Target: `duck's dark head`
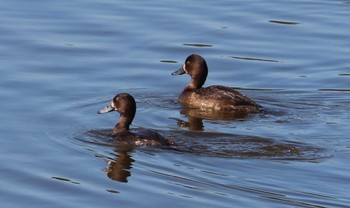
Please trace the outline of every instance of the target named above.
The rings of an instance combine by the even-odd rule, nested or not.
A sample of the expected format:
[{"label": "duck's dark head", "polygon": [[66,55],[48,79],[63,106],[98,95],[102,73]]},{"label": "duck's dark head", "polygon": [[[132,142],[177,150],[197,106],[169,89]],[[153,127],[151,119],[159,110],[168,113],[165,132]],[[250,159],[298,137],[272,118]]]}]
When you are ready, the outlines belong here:
[{"label": "duck's dark head", "polygon": [[192,77],[190,82],[185,89],[187,88],[192,89],[192,90],[201,88],[205,82],[208,74],[208,69],[207,64],[204,58],[196,54],[191,54],[193,55],[188,56],[183,65],[180,69],[172,73],[173,76],[177,75],[188,74]]},{"label": "duck's dark head", "polygon": [[136,109],[136,104],[135,100],[130,94],[126,93],[120,93],[122,94],[118,94],[112,99],[111,103],[104,108],[99,111],[98,110],[98,114],[102,114],[107,113],[112,111],[116,111],[120,113],[120,119],[116,126],[115,125],[114,132],[118,133],[129,130],[129,127],[135,115]]}]

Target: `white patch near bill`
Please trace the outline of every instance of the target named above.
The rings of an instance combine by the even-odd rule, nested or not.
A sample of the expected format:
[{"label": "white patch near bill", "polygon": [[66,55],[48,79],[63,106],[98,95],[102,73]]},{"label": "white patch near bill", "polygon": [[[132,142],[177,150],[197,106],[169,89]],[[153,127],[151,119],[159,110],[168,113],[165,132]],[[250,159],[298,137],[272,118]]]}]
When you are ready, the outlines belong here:
[{"label": "white patch near bill", "polygon": [[184,71],[188,74],[187,70],[186,69],[185,65],[184,63],[182,67]]}]

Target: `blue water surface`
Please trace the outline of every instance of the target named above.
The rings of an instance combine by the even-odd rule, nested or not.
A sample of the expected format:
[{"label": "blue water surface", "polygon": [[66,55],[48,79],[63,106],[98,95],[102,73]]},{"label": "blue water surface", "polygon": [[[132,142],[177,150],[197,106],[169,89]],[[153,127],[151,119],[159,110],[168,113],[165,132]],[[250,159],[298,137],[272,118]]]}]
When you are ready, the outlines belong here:
[{"label": "blue water surface", "polygon": [[[350,2],[343,0],[302,0],[264,1],[256,0],[204,1],[139,1],[81,0],[43,1],[3,0],[0,5],[0,113],[1,117],[0,134],[0,206],[5,207],[192,207],[350,207],[349,185],[350,131],[348,126],[350,119],[350,21]],[[210,69],[206,86],[217,84],[235,87],[264,107],[262,112],[237,119],[208,118],[195,111],[186,111],[177,103],[177,96],[190,79],[187,75],[172,77],[170,73],[181,67],[186,57],[192,53],[201,54],[206,60]],[[106,105],[115,94],[127,91],[136,98],[138,109],[132,128],[149,128],[178,143],[177,150],[150,147],[126,148],[119,145],[107,134],[118,120],[118,114],[97,115],[97,111]]]}]

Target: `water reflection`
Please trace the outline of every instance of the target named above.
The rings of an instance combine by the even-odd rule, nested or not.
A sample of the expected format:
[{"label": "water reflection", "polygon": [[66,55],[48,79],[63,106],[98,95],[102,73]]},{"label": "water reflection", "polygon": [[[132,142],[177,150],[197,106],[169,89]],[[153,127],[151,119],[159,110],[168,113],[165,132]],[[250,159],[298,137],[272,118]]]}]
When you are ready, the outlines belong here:
[{"label": "water reflection", "polygon": [[[170,148],[162,147],[149,149],[153,152],[161,152],[163,151],[176,153],[216,157],[243,158],[275,159],[280,160],[309,160],[313,161],[332,157],[332,152],[323,148],[308,144],[289,140],[281,140],[277,138],[267,138],[249,135],[241,135],[217,132],[209,132],[203,131],[204,126],[202,118],[188,116],[188,121],[176,119],[179,125],[186,126],[190,129],[196,131],[161,131],[162,135],[175,141],[177,145]],[[108,146],[113,148],[116,154],[114,158],[103,156],[103,158],[108,158],[108,167],[104,169],[108,177],[119,182],[127,182],[131,172],[132,165],[136,161],[132,158],[131,153],[138,148],[132,145],[114,141],[113,137],[109,130],[105,129],[95,130],[91,130],[78,137],[80,141],[90,144],[104,147]]]},{"label": "water reflection", "polygon": [[184,121],[184,120],[177,118],[171,118],[177,121],[177,125],[180,127],[184,127],[190,129],[188,130],[196,131],[200,131],[204,129],[203,119],[195,117],[188,117],[188,121]]},{"label": "water reflection", "polygon": [[94,129],[86,132],[81,135],[76,135],[77,139],[87,144],[90,144],[98,146],[107,147],[112,147],[115,154],[114,158],[110,158],[104,154],[102,155],[98,154],[94,151],[96,156],[107,160],[108,167],[104,168],[103,170],[110,179],[121,182],[128,183],[128,177],[131,176],[131,172],[132,164],[136,161],[132,158],[131,154],[134,150],[134,146],[130,144],[121,142],[115,142],[115,137],[111,129]]},{"label": "water reflection", "polygon": [[344,73],[340,74],[337,75],[339,76],[350,76],[350,74]]},{"label": "water reflection", "polygon": [[272,62],[277,63],[281,61],[270,59],[265,59],[259,58],[247,57],[231,56],[228,57],[241,60],[256,61],[268,62]]},{"label": "water reflection", "polygon": [[182,45],[186,46],[197,47],[212,47],[214,46],[210,44],[196,43],[185,43]]},{"label": "water reflection", "polygon": [[336,89],[326,88],[317,89],[320,91],[325,91],[340,92],[350,92],[350,89]]},{"label": "water reflection", "polygon": [[331,153],[325,149],[309,144],[299,142],[282,140],[277,139],[246,135],[238,135],[215,132],[193,131],[187,131],[174,136],[178,146],[178,152],[204,156],[238,158],[254,158],[263,159],[286,160],[298,160],[305,161],[303,160],[315,161],[331,157]]},{"label": "water reflection", "polygon": [[130,153],[133,151],[133,147],[131,145],[125,144],[121,144],[116,147],[115,151],[117,154],[113,160],[108,161],[108,167],[104,169],[104,170],[109,178],[116,181],[127,183],[128,181],[127,177],[131,176],[131,171],[132,165],[135,161],[132,157]]},{"label": "water reflection", "polygon": [[287,21],[273,20],[269,20],[270,23],[283,24],[287,25],[291,25],[302,24],[298,22]]},{"label": "water reflection", "polygon": [[185,116],[190,117],[205,119],[210,120],[233,120],[251,117],[251,116],[255,114],[248,114],[244,112],[240,111],[234,112],[216,111],[212,110],[208,111],[208,110],[195,109],[191,108],[184,108],[179,112],[183,115],[187,115]]},{"label": "water reflection", "polygon": [[77,182],[67,178],[61,177],[53,176],[50,178],[57,180],[66,182],[70,182],[70,183],[79,185],[80,183],[81,182]]},{"label": "water reflection", "polygon": [[160,60],[160,62],[165,63],[179,63],[177,61],[173,60]]},{"label": "water reflection", "polygon": [[174,120],[176,120],[179,127],[186,127],[191,130],[195,130],[199,131],[204,129],[203,119],[204,120],[231,120],[244,119],[253,116],[253,114],[249,114],[242,112],[228,112],[209,110],[211,111],[198,109],[188,108],[183,108],[180,112],[180,114],[184,115],[188,118],[188,122],[178,118],[174,118]]}]

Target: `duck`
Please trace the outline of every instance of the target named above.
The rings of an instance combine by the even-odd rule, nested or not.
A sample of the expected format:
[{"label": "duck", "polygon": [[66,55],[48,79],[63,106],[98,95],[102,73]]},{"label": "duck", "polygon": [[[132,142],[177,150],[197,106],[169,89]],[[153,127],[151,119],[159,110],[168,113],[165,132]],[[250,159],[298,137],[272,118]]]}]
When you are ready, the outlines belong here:
[{"label": "duck", "polygon": [[202,87],[206,80],[208,73],[208,68],[207,64],[205,60],[202,56],[195,54],[190,54],[186,59],[182,67],[171,74],[171,75],[175,76],[177,75],[188,74],[191,78],[190,82],[187,84],[181,93],[178,98],[179,103],[185,107],[188,108],[198,109],[206,111],[214,111],[240,113],[251,113],[260,111],[261,106],[251,99],[230,87],[218,85],[215,85],[207,87]]},{"label": "duck", "polygon": [[116,95],[108,105],[102,109],[98,111],[98,114],[102,114],[110,112],[115,111],[119,112],[120,116],[118,123],[115,126],[112,131],[114,139],[119,142],[126,144],[134,145],[139,146],[167,146],[174,145],[174,143],[166,139],[158,133],[154,131],[146,129],[135,130],[131,131],[129,126],[131,125],[136,113],[136,104],[135,100],[133,96],[127,93],[121,93]]}]

